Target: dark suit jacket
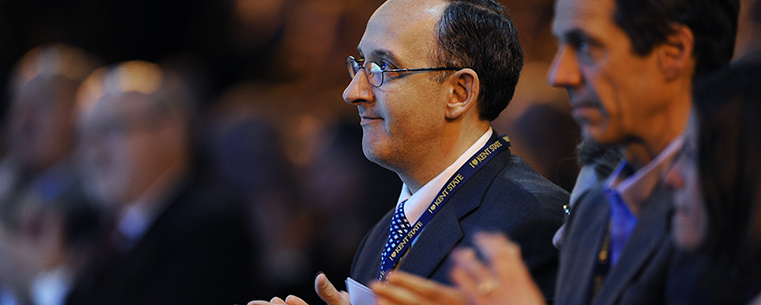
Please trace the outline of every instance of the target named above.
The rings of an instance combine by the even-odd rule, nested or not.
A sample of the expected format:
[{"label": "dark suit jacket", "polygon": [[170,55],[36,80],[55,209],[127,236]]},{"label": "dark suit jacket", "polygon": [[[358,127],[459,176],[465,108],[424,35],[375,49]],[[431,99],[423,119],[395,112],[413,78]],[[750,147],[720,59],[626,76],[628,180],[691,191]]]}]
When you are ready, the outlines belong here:
[{"label": "dark suit jacket", "polygon": [[171,202],[131,250],[124,253],[110,255],[94,262],[77,284],[67,300],[68,304],[242,304],[249,300],[265,296],[256,294],[256,286],[252,282],[252,253],[250,235],[244,222],[243,215],[232,206],[216,201],[193,186],[187,186],[179,194],[170,198]]},{"label": "dark suit jacket", "polygon": [[609,205],[601,185],[591,191],[575,205],[567,224],[561,253],[555,304],[662,304],[666,302],[666,289],[669,278],[678,273],[674,268],[681,265],[676,262],[673,245],[670,236],[670,212],[672,207],[671,194],[662,185],[657,187],[638,217],[638,222],[620,257],[618,264],[609,270],[599,289],[598,294],[592,300],[593,274],[600,248],[609,223]]},{"label": "dark suit jacket", "polygon": [[[453,249],[460,246],[472,246],[472,235],[479,231],[496,231],[506,233],[521,246],[523,257],[534,278],[548,298],[552,295],[557,267],[557,251],[552,244],[552,236],[562,222],[562,205],[568,202],[568,193],[544,178],[535,171],[523,160],[506,149],[495,156],[458,190],[433,218],[425,228],[400,264],[398,269],[450,285],[448,257]],[[387,239],[393,208],[365,237],[356,255],[352,266],[351,277],[366,285],[376,280],[379,272],[381,251]]]}]

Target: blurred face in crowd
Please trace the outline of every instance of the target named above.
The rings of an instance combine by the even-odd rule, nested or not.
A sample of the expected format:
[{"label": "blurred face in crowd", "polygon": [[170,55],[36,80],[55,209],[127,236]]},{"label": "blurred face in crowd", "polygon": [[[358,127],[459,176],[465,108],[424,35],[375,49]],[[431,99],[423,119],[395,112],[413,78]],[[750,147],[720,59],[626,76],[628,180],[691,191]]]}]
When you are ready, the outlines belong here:
[{"label": "blurred face in crowd", "polygon": [[[383,73],[383,84],[379,87],[372,86],[364,69],[359,70],[343,93],[343,97],[346,102],[357,106],[363,130],[363,151],[368,159],[392,170],[403,170],[420,163],[430,149],[437,146],[433,141],[438,138],[445,122],[446,100],[446,87],[432,78],[433,73]],[[355,56],[358,60],[371,61],[389,69],[418,68],[431,67],[431,53],[437,45],[434,39],[434,28],[447,4],[439,0],[393,0],[385,2],[373,15],[368,23],[364,34],[358,46],[359,56]]]},{"label": "blurred face in crowd", "polygon": [[703,193],[699,184],[699,174],[697,164],[697,125],[693,114],[685,132],[683,147],[675,157],[672,167],[667,173],[665,179],[665,184],[673,190],[674,198],[674,205],[672,237],[681,248],[692,250],[698,247],[705,238],[708,225],[707,213],[703,198]]},{"label": "blurred face in crowd", "polygon": [[663,110],[663,100],[659,95],[659,89],[663,80],[658,69],[657,58],[655,50],[649,55],[642,57],[633,53],[631,41],[624,31],[614,22],[615,0],[557,0],[552,31],[560,43],[547,79],[550,84],[557,87],[563,87],[567,90],[575,119],[582,129],[584,136],[604,145],[622,143],[630,139],[645,138],[648,133],[659,132],[648,127],[654,116]]},{"label": "blurred face in crowd", "polygon": [[41,171],[47,169],[58,162],[70,152],[74,142],[74,136],[73,99],[75,87],[64,80],[52,77],[38,77],[28,82],[15,93],[10,115],[11,125],[11,147],[27,169],[34,171]]},{"label": "blurred face in crowd", "polygon": [[111,205],[125,204],[137,199],[140,195],[160,173],[162,166],[162,159],[167,154],[165,148],[168,144],[161,131],[163,124],[152,111],[150,103],[142,93],[128,92],[117,96],[107,95],[100,98],[82,110],[80,120],[80,134],[82,142],[82,160],[84,178],[91,194],[100,202]]}]

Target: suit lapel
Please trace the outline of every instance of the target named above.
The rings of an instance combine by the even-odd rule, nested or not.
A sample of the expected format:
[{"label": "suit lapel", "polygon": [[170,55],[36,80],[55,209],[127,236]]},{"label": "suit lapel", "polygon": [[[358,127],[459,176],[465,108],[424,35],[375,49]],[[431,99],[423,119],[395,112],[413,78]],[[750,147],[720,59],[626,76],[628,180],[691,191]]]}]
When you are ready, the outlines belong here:
[{"label": "suit lapel", "polygon": [[591,192],[589,197],[581,201],[572,213],[574,217],[567,230],[564,244],[561,250],[561,268],[558,275],[557,295],[566,300],[558,300],[565,304],[587,304],[594,285],[593,280],[594,272],[598,259],[598,254],[602,246],[602,240],[607,231],[609,216],[609,207],[600,187]]},{"label": "suit lapel", "polygon": [[631,283],[633,277],[646,267],[650,260],[667,241],[670,237],[668,233],[668,212],[671,208],[670,193],[660,186],[654,193],[646,207],[642,210],[638,223],[624,248],[618,264],[612,269],[601,287],[596,304],[613,304]]},{"label": "suit lapel", "polygon": [[433,219],[426,227],[422,233],[400,265],[400,269],[413,273],[426,278],[431,276],[433,272],[445,259],[450,250],[463,238],[464,234],[460,227],[453,206],[447,204]]},{"label": "suit lapel", "polygon": [[424,229],[417,240],[410,249],[407,255],[400,265],[400,269],[425,277],[431,277],[435,270],[441,265],[454,247],[461,242],[466,233],[473,233],[463,231],[459,222],[463,217],[479,207],[482,199],[490,183],[512,156],[507,149],[493,158],[462,186],[441,208]]},{"label": "suit lapel", "polygon": [[380,269],[380,259],[383,248],[388,238],[389,230],[392,214],[396,208],[392,208],[368,234],[360,246],[353,263],[351,273],[352,278],[364,284],[369,286],[369,284],[376,280]]}]

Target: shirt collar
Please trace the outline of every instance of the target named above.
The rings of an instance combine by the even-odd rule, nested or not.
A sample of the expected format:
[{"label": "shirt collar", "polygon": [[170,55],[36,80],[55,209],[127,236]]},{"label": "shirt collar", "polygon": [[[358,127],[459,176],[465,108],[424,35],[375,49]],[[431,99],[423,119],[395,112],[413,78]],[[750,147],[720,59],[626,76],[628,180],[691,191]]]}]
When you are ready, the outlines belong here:
[{"label": "shirt collar", "polygon": [[607,191],[617,192],[625,202],[629,210],[636,216],[644,208],[659,182],[661,178],[669,168],[673,158],[679,150],[682,145],[683,137],[680,136],[675,139],[653,160],[637,171],[633,170],[626,160],[621,161],[616,169],[606,182],[605,187]]},{"label": "shirt collar", "polygon": [[157,214],[157,209],[150,205],[142,202],[134,202],[122,210],[119,216],[118,225],[119,232],[129,240],[134,241],[139,240],[145,233]]},{"label": "shirt collar", "polygon": [[188,182],[186,178],[182,178],[170,186],[167,191],[156,198],[149,198],[143,197],[125,206],[119,213],[117,219],[117,227],[120,233],[130,241],[134,243],[141,238],[146,232],[161,212],[163,212],[179,193],[181,189],[187,186]]},{"label": "shirt collar", "polygon": [[407,200],[404,207],[406,217],[411,224],[415,223],[433,201],[447,181],[458,169],[468,161],[468,159],[487,143],[494,131],[490,128],[453,163],[437,176],[420,188],[415,194],[411,194],[409,189],[406,184],[403,184],[401,193],[399,197],[397,205],[403,201]]}]

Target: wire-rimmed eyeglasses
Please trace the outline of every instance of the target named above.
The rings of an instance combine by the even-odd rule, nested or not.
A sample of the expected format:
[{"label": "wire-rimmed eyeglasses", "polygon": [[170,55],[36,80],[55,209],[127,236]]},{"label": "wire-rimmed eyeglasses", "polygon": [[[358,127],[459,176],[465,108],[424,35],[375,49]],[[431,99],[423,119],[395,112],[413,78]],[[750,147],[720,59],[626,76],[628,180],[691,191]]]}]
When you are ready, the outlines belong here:
[{"label": "wire-rimmed eyeglasses", "polygon": [[352,80],[360,69],[364,70],[369,81],[374,87],[380,87],[384,81],[384,72],[427,72],[434,71],[455,70],[459,70],[462,68],[452,67],[437,67],[421,68],[399,69],[389,69],[384,66],[383,67],[376,62],[370,61],[365,62],[364,58],[357,60],[353,56],[349,56],[346,61],[348,70]]}]

